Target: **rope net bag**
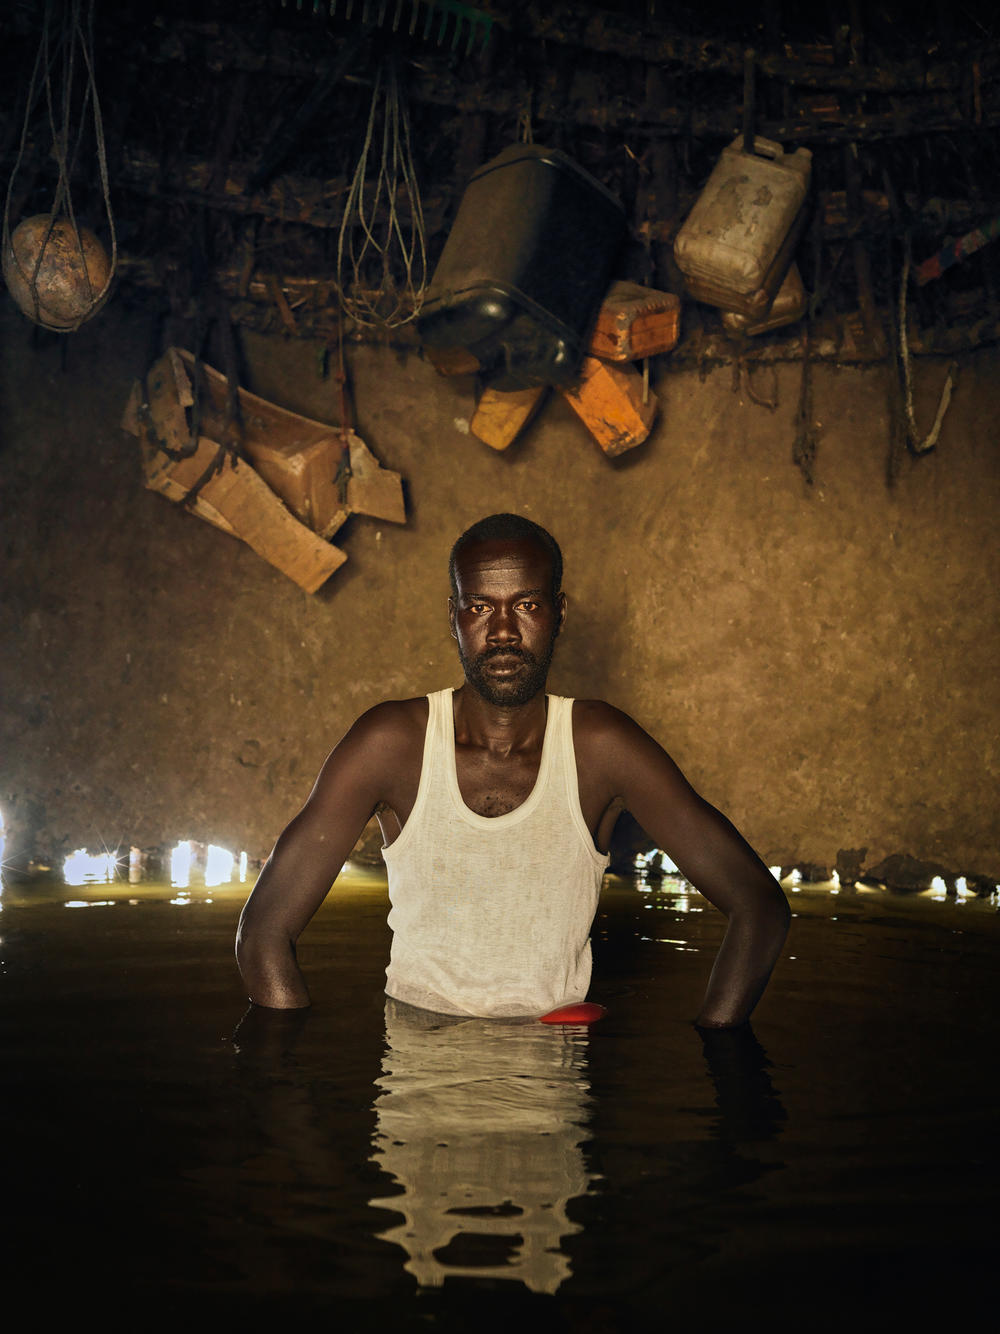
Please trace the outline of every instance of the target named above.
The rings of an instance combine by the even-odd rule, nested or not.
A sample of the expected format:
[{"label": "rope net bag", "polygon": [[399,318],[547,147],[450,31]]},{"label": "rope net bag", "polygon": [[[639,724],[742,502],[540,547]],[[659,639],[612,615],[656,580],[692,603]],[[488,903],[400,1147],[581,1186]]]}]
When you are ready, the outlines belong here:
[{"label": "rope net bag", "polygon": [[[18,153],[5,196],[2,242],[3,274],[12,296],[22,312],[40,326],[59,332],[73,331],[99,311],[107,299],[117,266],[117,240],[111,207],[102,119],[94,73],[93,44],[93,0],[47,0],[40,42],[31,75]],[[58,177],[50,212],[31,216],[11,230],[10,217],[15,182],[25,155],[33,112],[43,96],[53,155],[58,167]],[[111,242],[110,258],[97,235],[77,222],[69,184],[83,143],[88,114],[92,122],[97,162]]]},{"label": "rope net bag", "polygon": [[425,229],[419,189],[414,169],[408,113],[394,61],[390,58],[378,68],[362,151],[348,193],[338,238],[337,276],[342,312],[358,325],[391,329],[410,322],[419,313],[427,283]]}]

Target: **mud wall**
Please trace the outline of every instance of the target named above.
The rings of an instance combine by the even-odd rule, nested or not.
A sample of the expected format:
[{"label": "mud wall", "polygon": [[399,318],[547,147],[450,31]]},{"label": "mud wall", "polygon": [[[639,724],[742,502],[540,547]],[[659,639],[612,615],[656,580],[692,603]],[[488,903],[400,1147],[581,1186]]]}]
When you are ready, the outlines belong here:
[{"label": "mud wall", "polygon": [[[317,596],[305,594],[242,545],[141,487],[135,440],[118,429],[131,378],[144,370],[153,350],[148,320],[113,307],[74,336],[41,342],[8,304],[0,312],[2,520],[0,799],[11,860],[55,856],[78,846],[155,845],[188,836],[262,854],[305,796],[326,752],[361,709],[385,697],[418,693],[460,680],[446,619],[448,546],[466,524],[496,509],[520,510],[553,529],[565,549],[570,615],[550,684],[557,693],[605,696],[630,712],[665,744],[701,791],[735,820],[769,863],[834,865],[842,849],[862,850],[865,867],[900,852],[961,872],[1000,877],[998,826],[998,449],[1000,354],[986,350],[966,362],[936,451],[903,460],[887,484],[888,429],[882,371],[816,369],[814,402],[819,442],[811,488],[791,461],[800,371],[781,368],[774,412],[753,403],[728,367],[702,374],[654,363],[661,419],[649,441],[617,462],[608,462],[561,399],[551,399],[521,442],[498,455],[467,434],[476,389],[471,378],[442,379],[418,357],[359,347],[348,356],[359,432],[384,463],[407,477],[410,522],[403,528],[355,517],[339,538],[350,559]],[[246,337],[247,388],[317,418],[338,420],[337,389],[311,344]],[[928,422],[944,368],[920,363],[917,411]]]}]

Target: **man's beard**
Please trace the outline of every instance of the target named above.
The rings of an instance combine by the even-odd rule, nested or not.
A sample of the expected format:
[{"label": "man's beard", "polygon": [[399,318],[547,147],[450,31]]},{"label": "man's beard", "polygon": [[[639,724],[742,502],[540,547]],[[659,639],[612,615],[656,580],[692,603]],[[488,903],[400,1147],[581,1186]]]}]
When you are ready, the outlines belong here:
[{"label": "man's beard", "polygon": [[[517,707],[527,703],[544,689],[556,639],[554,634],[543,657],[537,657],[526,650],[511,647],[495,646],[472,658],[467,658],[459,645],[459,653],[467,683],[488,703],[497,707]],[[512,678],[496,678],[487,676],[482,669],[488,662],[497,657],[519,659],[527,667]]]}]

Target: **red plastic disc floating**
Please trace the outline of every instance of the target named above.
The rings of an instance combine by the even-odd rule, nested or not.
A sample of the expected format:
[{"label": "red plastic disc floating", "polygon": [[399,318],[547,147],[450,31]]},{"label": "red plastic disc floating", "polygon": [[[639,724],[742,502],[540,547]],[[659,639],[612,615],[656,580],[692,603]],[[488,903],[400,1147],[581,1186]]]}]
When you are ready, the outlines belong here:
[{"label": "red plastic disc floating", "polygon": [[607,1012],[605,1007],[594,1003],[581,1002],[564,1005],[540,1017],[539,1021],[548,1024],[590,1024],[602,1018]]}]

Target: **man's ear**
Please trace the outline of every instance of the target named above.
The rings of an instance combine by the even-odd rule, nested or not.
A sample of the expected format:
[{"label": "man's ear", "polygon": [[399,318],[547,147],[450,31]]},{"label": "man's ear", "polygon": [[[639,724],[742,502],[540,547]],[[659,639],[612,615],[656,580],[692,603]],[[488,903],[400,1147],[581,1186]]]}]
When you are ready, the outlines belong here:
[{"label": "man's ear", "polygon": [[566,595],[563,591],[557,595],[556,604],[558,617],[556,631],[557,634],[561,632],[565,623],[567,612],[568,603]]},{"label": "man's ear", "polygon": [[448,617],[451,636],[457,640],[457,633],[455,621],[456,613],[455,599],[449,595],[448,602]]}]

